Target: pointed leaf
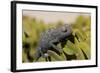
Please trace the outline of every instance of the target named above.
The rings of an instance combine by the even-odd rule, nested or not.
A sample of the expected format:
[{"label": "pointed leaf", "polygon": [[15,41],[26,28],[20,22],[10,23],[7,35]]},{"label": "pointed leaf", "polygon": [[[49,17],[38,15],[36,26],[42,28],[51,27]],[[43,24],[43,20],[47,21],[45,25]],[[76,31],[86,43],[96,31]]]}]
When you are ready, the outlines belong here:
[{"label": "pointed leaf", "polygon": [[57,54],[53,51],[49,50],[48,49],[48,53],[50,57],[52,57],[58,61],[62,61],[62,58]]}]

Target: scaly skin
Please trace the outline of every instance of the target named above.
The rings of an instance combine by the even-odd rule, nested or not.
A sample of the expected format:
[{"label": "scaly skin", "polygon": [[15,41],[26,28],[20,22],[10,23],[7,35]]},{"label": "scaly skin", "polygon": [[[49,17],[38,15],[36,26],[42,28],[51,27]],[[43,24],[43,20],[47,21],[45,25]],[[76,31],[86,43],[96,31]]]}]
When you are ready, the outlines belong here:
[{"label": "scaly skin", "polygon": [[64,50],[56,46],[59,42],[60,43],[70,36],[72,34],[72,30],[70,26],[68,25],[63,25],[63,26],[58,28],[52,29],[50,29],[42,33],[40,37],[39,43],[36,54],[33,56],[36,58],[36,62],[39,58],[40,56],[41,58],[41,56],[45,58],[49,56],[48,55],[47,51],[52,48],[53,49],[57,50],[59,53],[62,53],[63,51]]}]

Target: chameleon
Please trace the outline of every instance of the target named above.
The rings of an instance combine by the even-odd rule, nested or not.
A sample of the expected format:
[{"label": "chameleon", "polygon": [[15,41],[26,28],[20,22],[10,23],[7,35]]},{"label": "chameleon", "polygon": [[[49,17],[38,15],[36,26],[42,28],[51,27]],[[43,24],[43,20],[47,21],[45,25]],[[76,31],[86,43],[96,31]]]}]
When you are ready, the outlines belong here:
[{"label": "chameleon", "polygon": [[57,28],[52,28],[47,30],[42,33],[41,32],[38,48],[37,46],[36,52],[34,56],[36,62],[40,57],[47,58],[49,56],[47,52],[48,50],[52,48],[53,49],[59,52],[60,53],[64,52],[63,51],[63,49],[57,46],[57,44],[63,42],[61,41],[65,41],[66,38],[70,37],[70,36],[72,33],[72,29],[70,25],[66,24],[62,26]]}]

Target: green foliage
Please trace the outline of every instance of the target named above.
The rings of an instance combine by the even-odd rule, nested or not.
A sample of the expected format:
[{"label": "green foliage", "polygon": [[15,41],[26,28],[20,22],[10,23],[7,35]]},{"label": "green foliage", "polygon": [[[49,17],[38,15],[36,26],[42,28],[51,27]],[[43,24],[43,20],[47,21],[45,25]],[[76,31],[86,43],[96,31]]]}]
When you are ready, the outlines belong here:
[{"label": "green foliage", "polygon": [[[91,25],[90,27],[91,23],[89,22],[91,22],[90,17],[80,16],[76,19],[76,22],[70,26],[72,26],[73,33],[72,34],[74,37],[74,43],[69,40],[67,40],[65,45],[64,46],[64,47],[61,46],[61,43],[56,46],[63,48],[62,49],[63,49],[63,53],[59,55],[60,54],[58,54],[54,51],[48,50],[47,53],[48,53],[51,60],[50,61],[58,61],[73,60],[87,60],[91,58],[91,33],[90,35],[91,31],[91,27],[90,29]],[[22,40],[23,47],[22,52],[22,61],[23,63],[28,62],[34,62],[34,58],[33,55],[35,54],[36,50],[39,40],[40,34],[44,31],[52,28],[59,27],[63,25],[63,22],[59,21],[56,23],[50,23],[48,24],[44,23],[41,19],[40,21],[35,19],[36,18],[30,18],[26,16],[23,16],[23,23],[22,27],[23,25]],[[44,58],[42,57],[41,56],[37,62],[44,62],[49,61],[49,59],[48,57],[47,60]]]}]

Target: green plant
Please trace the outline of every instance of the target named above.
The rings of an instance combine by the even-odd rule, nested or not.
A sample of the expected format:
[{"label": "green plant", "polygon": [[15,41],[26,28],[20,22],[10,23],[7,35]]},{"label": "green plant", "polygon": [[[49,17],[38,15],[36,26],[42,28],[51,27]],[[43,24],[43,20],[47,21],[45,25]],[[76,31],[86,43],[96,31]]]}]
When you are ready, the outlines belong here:
[{"label": "green plant", "polygon": [[[91,39],[91,33],[90,35],[91,30],[90,25],[91,25],[90,21],[91,23],[90,17],[80,16],[76,19],[76,22],[70,26],[72,26],[73,33],[72,34],[74,37],[74,43],[70,41],[69,40],[65,41],[65,45],[63,47],[60,42],[57,46],[61,47],[63,49],[63,53],[60,55],[59,55],[54,51],[48,50],[49,58],[46,59],[41,57],[38,61],[38,62],[53,61],[59,61],[74,60],[87,60],[91,58],[91,41],[90,37]],[[36,51],[36,48],[38,44],[40,33],[42,33],[42,32],[51,28],[60,27],[63,23],[63,22],[53,23],[45,24],[41,19],[40,21],[35,19],[36,18],[30,18],[26,16],[23,16],[23,31],[22,35],[23,33],[22,40],[23,47],[22,54],[22,61],[25,62],[34,62],[34,58],[33,56]]]}]

